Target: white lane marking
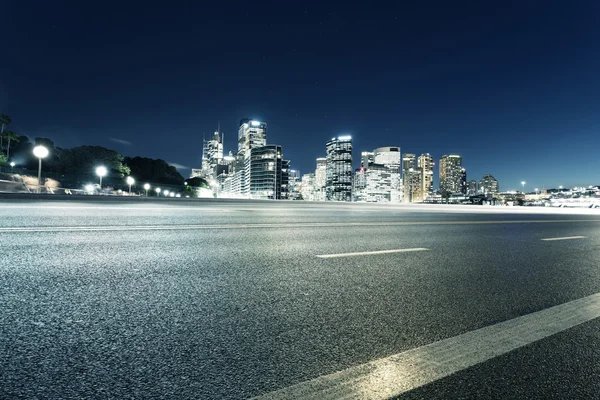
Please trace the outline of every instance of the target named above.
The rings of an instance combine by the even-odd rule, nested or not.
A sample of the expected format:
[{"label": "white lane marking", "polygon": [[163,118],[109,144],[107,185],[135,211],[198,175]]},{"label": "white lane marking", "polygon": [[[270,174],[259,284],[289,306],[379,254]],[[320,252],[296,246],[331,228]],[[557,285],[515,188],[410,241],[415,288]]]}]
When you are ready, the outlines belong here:
[{"label": "white lane marking", "polygon": [[409,248],[407,249],[394,249],[390,250],[370,251],[364,252],[344,253],[334,254],[320,255],[316,255],[316,257],[321,258],[334,258],[347,257],[367,255],[387,254],[394,253],[415,252],[422,251],[426,251],[430,249],[424,248]]},{"label": "white lane marking", "polygon": [[562,237],[552,238],[548,238],[540,239],[543,241],[550,241],[563,240],[582,239],[586,238],[586,236],[572,236],[570,237]]},{"label": "white lane marking", "polygon": [[386,399],[438,380],[452,374],[571,328],[600,317],[600,292],[593,295],[559,305],[417,348],[294,385],[256,398],[262,400],[289,399],[317,399],[321,400],[346,398],[359,399]]},{"label": "white lane marking", "polygon": [[193,225],[141,225],[83,226],[53,226],[31,227],[6,227],[0,228],[0,233],[17,232],[59,232],[82,231],[116,231],[139,230],[183,230],[206,229],[241,229],[264,228],[287,228],[343,227],[404,226],[437,225],[474,225],[497,224],[525,224],[548,223],[567,223],[600,222],[600,220],[511,220],[507,221],[428,221],[396,222],[348,222],[334,223],[312,222],[297,223],[237,224]]}]

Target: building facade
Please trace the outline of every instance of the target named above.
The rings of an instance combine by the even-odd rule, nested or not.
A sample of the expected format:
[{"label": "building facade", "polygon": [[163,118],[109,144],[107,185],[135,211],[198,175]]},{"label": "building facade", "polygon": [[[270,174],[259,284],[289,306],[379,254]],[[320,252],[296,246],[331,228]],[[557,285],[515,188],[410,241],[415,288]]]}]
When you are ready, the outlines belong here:
[{"label": "building facade", "polygon": [[352,174],[352,140],[350,136],[341,136],[332,139],[326,143],[326,199],[329,201],[352,201],[352,187],[353,183]]},{"label": "building facade", "polygon": [[487,195],[491,195],[496,194],[500,192],[499,182],[497,180],[494,176],[490,174],[486,174],[479,182],[479,193]]},{"label": "building facade", "polygon": [[249,197],[256,199],[282,199],[283,172],[284,168],[281,151],[281,146],[277,145],[268,145],[259,147],[248,149],[249,177]]},{"label": "building facade", "polygon": [[434,164],[433,157],[428,153],[424,154],[421,154],[418,159],[418,167],[422,172],[422,184],[421,191],[424,198],[429,196],[433,194],[433,184],[434,170],[433,172]]},{"label": "building facade", "polygon": [[477,182],[474,180],[470,180],[467,184],[468,189],[467,192],[468,195],[472,196],[477,194]]},{"label": "building facade", "polygon": [[461,192],[462,159],[462,157],[458,155],[444,155],[440,160],[439,178],[440,184],[440,192],[444,195]]}]

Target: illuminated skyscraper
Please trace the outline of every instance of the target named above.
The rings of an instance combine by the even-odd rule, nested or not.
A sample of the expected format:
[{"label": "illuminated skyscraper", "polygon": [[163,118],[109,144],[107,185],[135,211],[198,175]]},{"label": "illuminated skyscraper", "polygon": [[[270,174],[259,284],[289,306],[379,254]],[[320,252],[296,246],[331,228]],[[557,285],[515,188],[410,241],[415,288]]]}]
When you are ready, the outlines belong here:
[{"label": "illuminated skyscraper", "polygon": [[475,180],[471,180],[467,183],[468,189],[467,194],[470,195],[476,195],[477,193],[477,183]]},{"label": "illuminated skyscraper", "polygon": [[405,153],[402,157],[402,167],[403,197],[404,202],[411,202],[418,198],[422,198],[421,194],[421,177],[416,177],[422,173],[417,166],[416,154]]},{"label": "illuminated skyscraper", "polygon": [[352,175],[352,140],[350,136],[342,136],[332,139],[326,143],[326,198],[330,201],[352,201],[352,186],[353,182]]},{"label": "illuminated skyscraper", "polygon": [[483,176],[483,177],[479,182],[479,192],[487,195],[491,194],[495,194],[500,191],[499,186],[497,179],[491,174],[488,174]]},{"label": "illuminated skyscraper", "polygon": [[421,191],[424,198],[432,194],[433,194],[433,178],[434,174],[433,169],[434,166],[433,157],[428,153],[424,154],[421,154],[418,159],[418,166],[421,170],[423,175],[421,181]]},{"label": "illuminated skyscraper", "polygon": [[453,193],[461,193],[462,156],[457,155],[444,155],[440,160],[440,167],[439,172],[440,178],[440,192],[446,196]]},{"label": "illuminated skyscraper", "polygon": [[236,159],[236,164],[234,176],[235,183],[233,186],[237,192],[239,189],[239,194],[244,197],[250,197],[251,193],[250,185],[251,173],[251,168],[250,155],[251,149],[266,146],[267,123],[262,122],[245,118],[240,121],[240,125],[238,131],[238,151]]},{"label": "illuminated skyscraper", "polygon": [[468,191],[467,180],[467,173],[465,168],[462,168],[461,170],[460,183],[460,191],[461,193],[466,195]]},{"label": "illuminated skyscraper", "polygon": [[203,145],[202,166],[202,176],[203,176],[209,179],[216,179],[217,175],[217,168],[223,158],[223,144],[221,135],[219,131],[215,131],[212,138],[209,140],[205,140]]}]

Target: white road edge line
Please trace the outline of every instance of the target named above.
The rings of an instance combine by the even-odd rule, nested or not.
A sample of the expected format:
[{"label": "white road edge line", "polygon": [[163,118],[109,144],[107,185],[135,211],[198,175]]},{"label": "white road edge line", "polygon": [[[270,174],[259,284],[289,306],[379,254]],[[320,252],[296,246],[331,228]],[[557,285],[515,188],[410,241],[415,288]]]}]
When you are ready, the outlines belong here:
[{"label": "white road edge line", "polygon": [[383,254],[398,253],[410,252],[427,251],[431,249],[425,248],[409,248],[407,249],[396,249],[388,250],[372,251],[362,252],[346,253],[332,254],[320,255],[316,255],[316,257],[325,259],[330,258],[350,257],[354,256],[371,255]]},{"label": "white road edge line", "polygon": [[317,399],[321,400],[346,398],[359,399],[386,399],[438,380],[457,372],[507,353],[589,321],[600,317],[600,293],[589,296],[443,340],[401,353],[326,375],[254,398],[258,400],[303,399]]},{"label": "white road edge line", "polygon": [[543,241],[548,241],[565,240],[580,239],[584,239],[587,237],[585,236],[573,236],[569,237],[564,237],[552,238],[548,238],[540,239]]}]

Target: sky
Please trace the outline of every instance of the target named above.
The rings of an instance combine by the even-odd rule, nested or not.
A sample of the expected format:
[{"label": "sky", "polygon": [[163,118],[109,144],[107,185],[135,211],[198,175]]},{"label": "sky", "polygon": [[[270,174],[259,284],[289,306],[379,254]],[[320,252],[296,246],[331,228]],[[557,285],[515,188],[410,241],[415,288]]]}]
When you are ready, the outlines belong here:
[{"label": "sky", "polygon": [[314,171],[316,158],[325,155],[325,142],[335,136],[353,135],[355,166],[360,165],[360,152],[383,146],[400,146],[403,153],[431,153],[437,161],[443,154],[461,154],[469,179],[478,180],[488,172],[498,179],[502,190],[519,189],[523,180],[527,189],[600,184],[600,1],[372,1],[368,2],[326,1],[57,1],[4,0],[0,17],[0,112],[11,115],[16,133],[52,138],[58,146],[101,145],[131,156],[161,158],[179,167],[184,176],[201,165],[202,140],[221,126],[226,151],[235,150],[239,120],[246,117],[268,122],[267,143],[282,145],[284,155],[302,174]]}]

